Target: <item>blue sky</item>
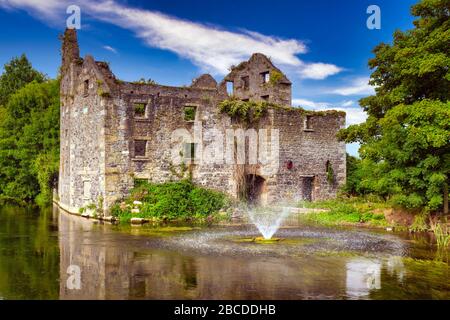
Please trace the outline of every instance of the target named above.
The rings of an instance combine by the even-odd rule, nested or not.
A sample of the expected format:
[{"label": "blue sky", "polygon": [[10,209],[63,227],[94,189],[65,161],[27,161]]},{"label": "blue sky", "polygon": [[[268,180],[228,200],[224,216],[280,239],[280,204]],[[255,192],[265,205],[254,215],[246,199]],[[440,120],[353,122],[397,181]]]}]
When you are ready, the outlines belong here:
[{"label": "blue sky", "polygon": [[[228,67],[246,59],[254,52],[266,53],[293,81],[293,103],[309,109],[324,109],[335,108],[347,111],[347,122],[351,124],[363,121],[365,116],[357,103],[360,98],[369,95],[373,90],[367,83],[370,72],[366,63],[372,56],[372,48],[381,42],[390,42],[395,29],[405,30],[412,28],[413,18],[410,14],[410,7],[418,0],[301,0],[283,1],[263,0],[255,1],[205,0],[154,0],[146,2],[117,0],[90,2],[86,0],[75,1],[53,0],[40,1],[32,0],[0,0],[0,64],[4,63],[25,52],[36,68],[55,78],[60,63],[58,35],[63,32],[68,15],[66,11],[68,5],[75,4],[81,8],[81,29],[78,33],[82,55],[91,54],[98,60],[108,61],[116,75],[123,80],[153,79],[159,83],[170,85],[186,85],[201,73],[209,72],[218,80],[222,79]],[[368,5],[378,5],[381,10],[381,30],[369,30],[366,26],[366,21],[369,16],[366,12]],[[354,155],[357,151],[357,146],[348,146],[348,151]]]}]

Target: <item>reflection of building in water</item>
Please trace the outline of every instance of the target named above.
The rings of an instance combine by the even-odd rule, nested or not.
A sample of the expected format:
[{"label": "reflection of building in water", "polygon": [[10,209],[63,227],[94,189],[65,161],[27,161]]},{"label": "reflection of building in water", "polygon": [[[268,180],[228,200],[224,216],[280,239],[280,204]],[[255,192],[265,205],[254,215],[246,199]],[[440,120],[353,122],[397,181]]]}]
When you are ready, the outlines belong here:
[{"label": "reflection of building in water", "polygon": [[387,270],[390,276],[392,276],[396,275],[398,280],[401,281],[403,280],[405,273],[405,268],[402,257],[398,256],[392,256],[388,259],[387,264]]},{"label": "reflection of building in water", "polygon": [[347,263],[347,276],[346,281],[347,291],[347,295],[351,297],[361,297],[368,296],[371,290],[381,288],[381,262],[378,260],[373,260],[358,258]]},{"label": "reflection of building in water", "polygon": [[390,256],[385,259],[375,259],[357,258],[348,262],[347,265],[347,278],[346,282],[347,288],[347,296],[351,297],[360,298],[367,297],[368,299],[371,293],[382,288],[382,280],[387,281],[386,276],[394,277],[400,284],[403,280],[405,275],[405,268],[402,257],[398,256]]},{"label": "reflection of building in water", "polygon": [[[201,256],[188,256],[175,252],[164,251],[148,247],[149,238],[135,237],[112,230],[111,226],[101,225],[78,217],[60,214],[61,281],[60,294],[61,299],[271,299],[339,298],[346,296],[346,276],[345,259],[311,258],[306,259],[257,257],[249,259],[241,257]],[[79,265],[81,272],[81,290],[69,290],[66,284],[69,277],[67,270],[70,265]]]}]

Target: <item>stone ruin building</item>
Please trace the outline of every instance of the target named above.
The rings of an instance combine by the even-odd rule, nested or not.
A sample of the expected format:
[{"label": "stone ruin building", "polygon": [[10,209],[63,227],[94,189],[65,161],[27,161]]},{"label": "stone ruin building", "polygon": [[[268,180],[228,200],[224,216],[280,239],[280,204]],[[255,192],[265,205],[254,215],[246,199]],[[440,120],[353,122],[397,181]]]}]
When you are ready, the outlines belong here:
[{"label": "stone ruin building", "polygon": [[[265,55],[256,53],[249,60],[231,68],[231,72],[219,83],[210,75],[203,75],[193,81],[190,86],[175,87],[143,82],[126,82],[118,80],[105,62],[96,61],[91,55],[81,59],[75,29],[67,29],[62,37],[61,104],[60,135],[61,139],[59,180],[57,202],[66,211],[78,213],[79,209],[90,204],[101,205],[105,213],[116,202],[124,198],[137,183],[143,180],[162,182],[180,179],[186,166],[195,184],[224,192],[233,197],[245,196],[253,202],[270,203],[284,199],[295,199],[316,200],[334,197],[346,178],[346,157],[345,144],[337,140],[336,134],[345,124],[345,113],[335,111],[313,112],[291,107],[291,82]],[[219,103],[232,97],[244,101],[267,101],[271,106],[258,121],[247,126],[242,131],[247,138],[244,148],[247,153],[255,142],[247,132],[267,132],[256,141],[268,141],[268,151],[274,143],[274,129],[278,130],[278,150],[277,161],[253,164],[233,164],[226,161],[198,161],[210,142],[218,140],[210,132],[224,132],[240,128],[239,120],[218,111]],[[173,132],[192,133],[192,141],[173,141]],[[225,150],[224,144],[236,148],[236,143],[233,136],[231,142],[219,141]],[[178,150],[179,156],[184,160],[174,165],[174,150]],[[196,139],[195,130],[203,132],[201,140]],[[233,151],[231,161],[234,157],[238,154]]]}]

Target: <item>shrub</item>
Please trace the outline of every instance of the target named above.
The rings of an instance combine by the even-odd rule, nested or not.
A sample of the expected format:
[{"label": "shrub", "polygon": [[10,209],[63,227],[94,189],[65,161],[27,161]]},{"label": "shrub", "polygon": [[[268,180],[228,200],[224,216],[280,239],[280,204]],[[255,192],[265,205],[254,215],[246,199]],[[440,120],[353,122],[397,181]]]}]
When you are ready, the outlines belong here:
[{"label": "shrub", "polygon": [[[161,184],[149,183],[143,183],[134,189],[124,203],[114,205],[111,210],[112,215],[120,217],[124,221],[131,217],[152,218],[158,220],[170,220],[203,219],[217,212],[227,204],[225,195],[219,192],[214,191],[196,186],[189,179],[185,179],[177,182],[169,182]],[[135,214],[131,215],[131,211],[134,201],[141,201],[140,212]]]}]

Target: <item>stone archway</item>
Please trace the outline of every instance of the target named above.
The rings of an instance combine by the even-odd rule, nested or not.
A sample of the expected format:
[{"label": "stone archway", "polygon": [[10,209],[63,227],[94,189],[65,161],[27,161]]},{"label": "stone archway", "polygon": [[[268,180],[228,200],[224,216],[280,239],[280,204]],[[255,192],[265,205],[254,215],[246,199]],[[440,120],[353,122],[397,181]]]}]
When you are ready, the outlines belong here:
[{"label": "stone archway", "polygon": [[249,204],[256,205],[260,205],[265,202],[266,186],[266,180],[262,177],[258,175],[254,174],[248,174],[245,179],[246,193],[246,199]]}]

